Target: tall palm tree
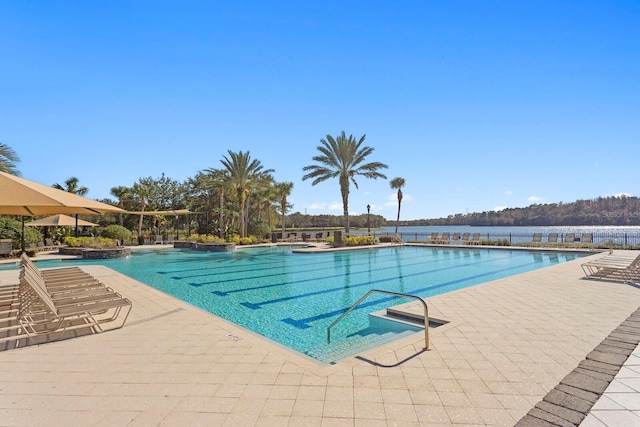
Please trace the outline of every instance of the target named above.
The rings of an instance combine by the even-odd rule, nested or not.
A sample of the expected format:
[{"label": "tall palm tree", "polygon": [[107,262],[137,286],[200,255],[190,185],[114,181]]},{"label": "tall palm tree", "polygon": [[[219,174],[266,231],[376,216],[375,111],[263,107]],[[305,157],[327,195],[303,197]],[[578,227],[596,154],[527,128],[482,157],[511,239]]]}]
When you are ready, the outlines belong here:
[{"label": "tall palm tree", "polygon": [[8,173],[12,175],[19,176],[21,175],[15,166],[15,162],[19,162],[20,159],[14,150],[10,147],[4,143],[0,143],[0,171]]},{"label": "tall palm tree", "polygon": [[282,217],[281,221],[282,229],[282,235],[284,239],[285,233],[285,223],[286,213],[289,208],[287,198],[290,194],[292,190],[294,184],[291,182],[279,182],[274,185],[274,195],[276,199],[279,204]]},{"label": "tall palm tree", "polygon": [[[128,187],[124,186],[117,186],[110,189],[111,196],[112,195],[118,199],[118,207],[124,210],[124,199],[131,195],[132,189]],[[123,215],[121,212],[119,215],[119,222],[122,227],[123,224]]]},{"label": "tall palm tree", "polygon": [[317,164],[306,166],[302,169],[309,172],[302,179],[313,179],[312,186],[329,179],[338,177],[339,181],[343,205],[343,211],[345,227],[345,234],[349,233],[348,199],[351,181],[357,189],[359,187],[355,179],[358,174],[372,179],[383,178],[387,177],[378,170],[388,168],[387,164],[377,162],[364,163],[366,159],[375,149],[361,145],[365,142],[366,134],[357,140],[351,135],[347,138],[344,130],[335,140],[331,135],[327,135],[325,139],[320,140],[321,145],[317,147],[321,154],[312,158]]},{"label": "tall palm tree", "polygon": [[[57,189],[82,196],[86,195],[89,191],[87,187],[79,186],[79,179],[76,177],[71,177],[65,181],[65,187],[57,183],[53,184],[52,187]],[[78,225],[77,227],[78,219],[77,213],[75,216],[76,220],[75,237],[78,237]]]},{"label": "tall palm tree", "polygon": [[224,213],[225,187],[227,180],[227,174],[225,170],[210,168],[204,170],[210,182],[210,190],[219,192],[219,204],[218,235],[220,238],[224,238],[225,227],[224,224]]},{"label": "tall palm tree", "polygon": [[273,173],[273,169],[263,170],[263,166],[259,160],[252,159],[249,152],[244,153],[240,151],[236,153],[228,150],[229,157],[223,156],[221,162],[225,167],[227,173],[229,185],[235,192],[239,202],[239,219],[238,226],[240,233],[240,237],[246,237],[246,201],[250,194],[256,180],[265,174]]},{"label": "tall palm tree", "polygon": [[401,203],[403,196],[401,189],[405,184],[405,179],[400,177],[396,177],[390,181],[390,185],[392,189],[397,189],[398,209],[397,213],[397,217],[395,231],[395,235],[398,236],[398,229],[400,214],[401,207]]},{"label": "tall palm tree", "polygon": [[[132,192],[136,197],[140,199],[141,213],[144,212],[147,205],[147,201],[153,194],[153,188],[147,183],[141,180],[135,183],[132,188]],[[141,214],[139,220],[138,237],[142,236],[143,214]]]},{"label": "tall palm tree", "polygon": [[71,177],[65,181],[65,187],[57,183],[53,184],[52,187],[60,190],[75,194],[82,196],[86,195],[88,193],[89,189],[83,186],[79,186],[79,179],[76,177]]}]

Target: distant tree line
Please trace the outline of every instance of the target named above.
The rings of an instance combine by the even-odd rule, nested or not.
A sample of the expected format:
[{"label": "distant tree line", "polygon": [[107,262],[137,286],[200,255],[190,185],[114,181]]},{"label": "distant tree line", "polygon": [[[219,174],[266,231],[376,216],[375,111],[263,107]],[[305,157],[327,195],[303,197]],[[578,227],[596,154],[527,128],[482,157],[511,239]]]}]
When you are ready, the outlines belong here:
[{"label": "distant tree line", "polygon": [[498,211],[487,211],[479,213],[461,214],[450,215],[446,218],[400,221],[400,225],[409,226],[465,225],[474,226],[575,226],[598,225],[623,226],[635,226],[640,225],[640,198],[630,196],[616,196],[614,197],[600,197],[588,200],[579,200],[569,203],[534,204],[528,207],[520,208],[509,208]]}]

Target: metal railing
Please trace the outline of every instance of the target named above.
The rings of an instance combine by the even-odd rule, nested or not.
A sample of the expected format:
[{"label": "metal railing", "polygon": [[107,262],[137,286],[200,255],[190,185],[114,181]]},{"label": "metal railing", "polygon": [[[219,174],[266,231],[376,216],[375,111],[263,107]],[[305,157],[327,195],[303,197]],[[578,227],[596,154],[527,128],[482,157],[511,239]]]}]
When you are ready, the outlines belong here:
[{"label": "metal railing", "polygon": [[429,350],[429,331],[428,333],[429,326],[428,307],[426,303],[422,298],[418,296],[377,289],[371,289],[357,301],[346,311],[330,324],[327,329],[327,342],[331,343],[331,328],[334,326],[351,312],[355,308],[372,294],[374,293],[378,293],[414,299],[420,301],[424,309],[424,319],[425,341],[424,350]]},{"label": "metal railing", "polygon": [[[592,235],[592,242],[586,243],[583,238],[582,233],[557,233],[557,241],[553,242],[549,242],[549,233],[542,233],[542,238],[540,242],[533,242],[533,233],[480,233],[480,237],[481,241],[491,242],[508,241],[509,245],[525,245],[535,243],[546,245],[563,245],[567,247],[581,247],[581,245],[587,245],[591,247],[631,249],[640,249],[640,233],[614,232],[593,232],[595,233],[588,233]],[[400,238],[405,242],[429,242],[432,233],[418,232],[398,232]],[[375,237],[386,236],[393,236],[393,233],[376,233]],[[450,237],[454,234],[450,232]],[[464,242],[460,240],[461,245]]]}]

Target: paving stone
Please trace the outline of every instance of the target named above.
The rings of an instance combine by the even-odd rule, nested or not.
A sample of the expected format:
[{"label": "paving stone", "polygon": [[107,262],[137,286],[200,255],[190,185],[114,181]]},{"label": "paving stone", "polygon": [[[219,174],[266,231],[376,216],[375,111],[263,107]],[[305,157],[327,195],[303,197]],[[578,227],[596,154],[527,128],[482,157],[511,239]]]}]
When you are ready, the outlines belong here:
[{"label": "paving stone", "polygon": [[600,396],[600,394],[584,390],[565,384],[558,384],[555,389],[584,400],[589,401],[593,406]]},{"label": "paving stone", "polygon": [[599,395],[603,393],[606,388],[608,387],[609,383],[608,381],[599,380],[580,373],[574,372],[570,372],[561,382],[561,384],[564,384],[595,393]]},{"label": "paving stone", "polygon": [[613,331],[608,337],[608,338],[625,342],[638,344],[639,342],[640,344],[640,336],[635,334],[621,333]]},{"label": "paving stone", "polygon": [[625,325],[622,324],[616,328],[615,332],[632,334],[636,334],[640,335],[640,325],[637,326],[637,327]]},{"label": "paving stone", "polygon": [[602,373],[596,371],[578,367],[573,371],[577,373],[581,373],[590,377],[596,379],[609,382],[609,383],[614,379],[615,375]]},{"label": "paving stone", "polygon": [[615,376],[619,371],[620,367],[616,365],[613,365],[593,360],[584,360],[579,363],[578,367],[591,370],[597,372],[613,375]]},{"label": "paving stone", "polygon": [[638,346],[633,344],[614,340],[611,340],[607,338],[606,339],[602,341],[601,345],[605,345],[615,347],[634,350],[634,349]]},{"label": "paving stone", "polygon": [[637,328],[640,328],[640,319],[636,320],[630,320],[628,319],[621,323],[621,326]]},{"label": "paving stone", "polygon": [[535,407],[540,409],[544,411],[559,417],[565,420],[574,425],[579,425],[581,421],[585,418],[585,413],[576,411],[571,409],[548,402],[544,401],[538,403]]},{"label": "paving stone", "polygon": [[593,403],[575,396],[566,393],[557,389],[552,389],[543,399],[544,401],[585,414],[589,412],[593,406]]},{"label": "paving stone", "polygon": [[615,354],[604,352],[593,351],[586,355],[586,359],[598,361],[605,363],[608,363],[614,365],[622,366],[624,362],[629,358],[624,355]]},{"label": "paving stone", "polygon": [[548,421],[530,415],[526,415],[516,423],[514,427],[556,427],[556,425]]},{"label": "paving stone", "polygon": [[570,422],[554,414],[549,413],[539,408],[535,407],[528,414],[532,416],[548,422],[555,426],[566,427],[574,427],[577,425]]},{"label": "paving stone", "polygon": [[617,346],[611,345],[607,345],[602,343],[601,344],[597,346],[594,350],[595,351],[600,351],[604,353],[609,353],[622,354],[627,356],[627,357],[634,351],[631,349],[624,348]]}]

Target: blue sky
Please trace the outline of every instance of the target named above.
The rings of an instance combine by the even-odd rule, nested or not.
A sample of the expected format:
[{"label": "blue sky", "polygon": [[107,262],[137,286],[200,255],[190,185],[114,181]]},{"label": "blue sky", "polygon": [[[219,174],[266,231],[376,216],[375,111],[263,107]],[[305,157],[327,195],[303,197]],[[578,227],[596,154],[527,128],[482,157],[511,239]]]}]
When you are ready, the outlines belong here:
[{"label": "blue sky", "polygon": [[[167,176],[182,181],[205,168],[219,168],[226,151],[248,151],[267,168],[274,169],[276,181],[293,181],[292,210],[310,214],[342,214],[340,194],[336,179],[315,185],[302,181],[302,167],[311,163],[321,138],[344,131],[357,137],[366,134],[366,145],[375,149],[370,159],[388,164],[387,177],[405,177],[402,219],[430,218],[540,203],[568,202],[623,193],[638,196],[638,164],[640,145],[640,1],[402,1],[249,2],[191,1],[74,2],[61,0],[53,2],[0,1],[0,56],[0,141],[12,147],[22,159],[18,167],[24,177],[49,185],[77,176],[92,198],[106,198],[112,186],[130,186],[140,178]],[[359,190],[351,186],[350,212],[362,215],[370,203],[372,213],[395,219],[396,199],[388,181],[359,178]]]}]

